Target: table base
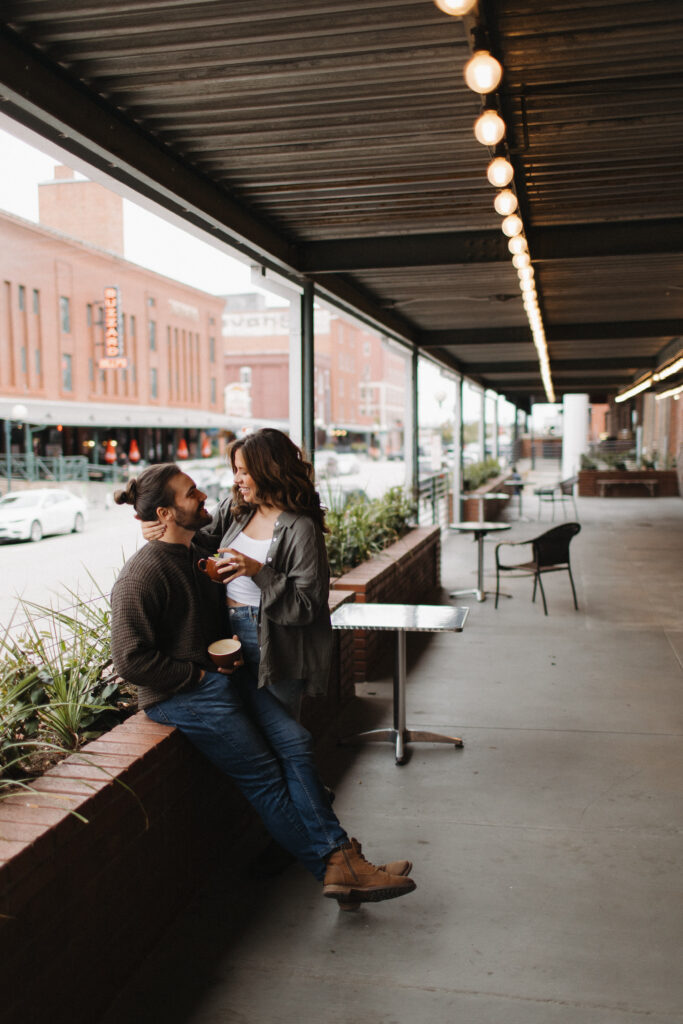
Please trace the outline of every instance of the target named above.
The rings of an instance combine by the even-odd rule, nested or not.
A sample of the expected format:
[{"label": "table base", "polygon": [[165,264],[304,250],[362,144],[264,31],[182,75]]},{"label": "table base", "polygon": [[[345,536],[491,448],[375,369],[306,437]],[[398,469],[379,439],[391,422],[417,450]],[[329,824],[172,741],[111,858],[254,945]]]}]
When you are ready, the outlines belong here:
[{"label": "table base", "polygon": [[470,589],[457,590],[449,592],[449,596],[452,598],[470,595],[475,595],[478,602],[482,602],[486,600],[487,593],[488,592],[474,588]]},{"label": "table base", "polygon": [[339,740],[341,745],[354,745],[361,742],[379,742],[386,741],[395,745],[395,755],[396,763],[400,765],[405,763],[407,752],[406,748],[409,743],[416,742],[429,742],[453,744],[457,748],[462,748],[464,744],[462,738],[422,730],[385,728],[362,732]]}]

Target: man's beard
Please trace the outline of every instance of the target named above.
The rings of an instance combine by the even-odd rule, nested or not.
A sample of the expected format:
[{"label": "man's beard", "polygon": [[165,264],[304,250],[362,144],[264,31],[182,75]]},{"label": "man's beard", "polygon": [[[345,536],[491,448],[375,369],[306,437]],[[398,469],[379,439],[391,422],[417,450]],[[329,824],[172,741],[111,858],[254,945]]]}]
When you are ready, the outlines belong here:
[{"label": "man's beard", "polygon": [[177,525],[189,531],[196,531],[210,521],[211,517],[206,511],[203,506],[194,513],[187,512],[174,506],[174,518]]}]

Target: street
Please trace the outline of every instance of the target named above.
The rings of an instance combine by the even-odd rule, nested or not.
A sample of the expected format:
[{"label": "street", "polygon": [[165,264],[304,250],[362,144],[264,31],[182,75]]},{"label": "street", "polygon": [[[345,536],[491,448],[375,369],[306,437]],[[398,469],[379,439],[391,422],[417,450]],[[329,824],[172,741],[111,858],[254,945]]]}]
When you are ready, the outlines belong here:
[{"label": "street", "polygon": [[90,505],[88,522],[84,532],[46,537],[37,543],[13,542],[0,545],[0,568],[3,584],[0,600],[0,626],[7,627],[14,613],[13,629],[27,618],[22,608],[17,606],[19,598],[41,604],[64,608],[73,603],[69,590],[77,592],[85,600],[97,593],[88,572],[104,592],[109,592],[120,567],[142,541],[139,524],[135,521],[133,509],[128,506],[105,507],[103,503]]}]

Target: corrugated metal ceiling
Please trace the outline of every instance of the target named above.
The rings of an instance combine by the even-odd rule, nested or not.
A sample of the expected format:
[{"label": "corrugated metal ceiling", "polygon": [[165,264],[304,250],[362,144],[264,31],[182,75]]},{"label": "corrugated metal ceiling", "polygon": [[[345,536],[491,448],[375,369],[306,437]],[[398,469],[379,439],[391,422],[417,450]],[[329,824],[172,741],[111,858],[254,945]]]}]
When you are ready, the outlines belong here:
[{"label": "corrugated metal ceiling", "polygon": [[[393,332],[520,402],[543,397],[536,357],[485,169],[490,155],[471,134],[481,103],[464,85],[461,70],[469,55],[468,23],[442,14],[430,0],[263,0],[257,5],[245,0],[4,0],[0,61],[3,109],[215,234],[293,276],[305,276]],[[538,287],[556,392],[587,388],[595,400],[625,385],[676,347],[683,307],[683,189],[679,186],[683,132],[683,3],[667,0],[480,0],[478,15],[506,72],[498,95]]]}]

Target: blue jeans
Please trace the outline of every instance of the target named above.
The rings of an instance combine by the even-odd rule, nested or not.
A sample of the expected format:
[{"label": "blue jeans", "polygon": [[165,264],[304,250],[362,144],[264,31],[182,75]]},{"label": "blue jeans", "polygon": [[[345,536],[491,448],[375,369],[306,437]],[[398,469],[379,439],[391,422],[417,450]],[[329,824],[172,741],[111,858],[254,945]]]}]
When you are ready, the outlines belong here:
[{"label": "blue jeans", "polygon": [[[257,624],[258,618],[258,606],[245,606],[233,608],[229,607],[230,635],[237,634],[242,642],[242,652],[246,669],[256,682],[258,676],[260,656],[259,652]],[[295,719],[299,721],[304,687],[304,679],[287,679],[277,681],[268,687],[270,693],[274,695]]]},{"label": "blue jeans", "polygon": [[207,671],[197,689],[176,695],[145,710],[153,721],[175,726],[213,763],[234,781],[259,814],[272,836],[320,880],[324,878],[327,856],[349,840],[333,812],[313,760],[311,735],[290,716],[280,702],[265,688],[258,689],[250,667],[257,650],[255,620],[250,626],[247,615],[240,624],[233,623],[230,629],[242,639],[248,664],[230,676]]}]

